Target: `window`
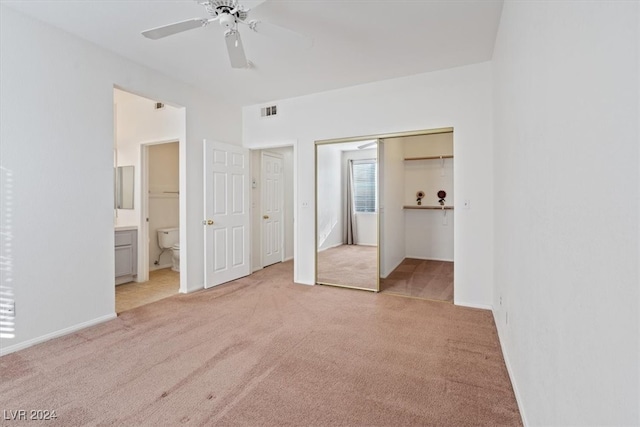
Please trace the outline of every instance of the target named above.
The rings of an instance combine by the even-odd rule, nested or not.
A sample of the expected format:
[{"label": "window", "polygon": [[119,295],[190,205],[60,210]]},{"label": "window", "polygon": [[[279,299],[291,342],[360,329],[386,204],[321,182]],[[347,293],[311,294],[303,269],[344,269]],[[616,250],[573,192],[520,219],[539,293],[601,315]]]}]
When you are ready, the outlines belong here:
[{"label": "window", "polygon": [[376,212],[376,208],[377,202],[376,197],[377,191],[377,164],[375,159],[369,159],[367,160],[353,160],[353,167],[354,189],[354,200],[356,212],[363,213],[372,213]]}]

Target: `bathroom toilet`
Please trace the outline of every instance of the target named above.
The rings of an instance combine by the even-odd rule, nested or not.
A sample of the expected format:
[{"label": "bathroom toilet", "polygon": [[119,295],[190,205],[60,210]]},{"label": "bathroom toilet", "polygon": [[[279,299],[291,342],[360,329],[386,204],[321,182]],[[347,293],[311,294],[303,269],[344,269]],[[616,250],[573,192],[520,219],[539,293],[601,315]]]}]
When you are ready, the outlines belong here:
[{"label": "bathroom toilet", "polygon": [[179,273],[180,261],[179,228],[174,227],[172,228],[163,228],[157,229],[158,243],[160,249],[165,250],[171,250],[172,254],[172,270]]}]

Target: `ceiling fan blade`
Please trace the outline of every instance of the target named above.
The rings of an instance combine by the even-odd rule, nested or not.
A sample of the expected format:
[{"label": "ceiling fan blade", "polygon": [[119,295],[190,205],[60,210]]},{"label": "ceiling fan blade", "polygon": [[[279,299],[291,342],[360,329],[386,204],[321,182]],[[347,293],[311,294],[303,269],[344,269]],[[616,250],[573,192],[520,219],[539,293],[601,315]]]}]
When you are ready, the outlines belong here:
[{"label": "ceiling fan blade", "polygon": [[230,60],[232,68],[248,68],[248,62],[246,58],[241,39],[239,31],[232,31],[225,34],[225,39]]},{"label": "ceiling fan blade", "polygon": [[189,30],[205,26],[210,22],[206,19],[196,18],[191,19],[171,24],[151,29],[142,32],[142,35],[150,39],[156,40],[165,37],[178,33]]},{"label": "ceiling fan blade", "polygon": [[313,44],[313,40],[312,38],[280,26],[260,21],[251,21],[249,25],[251,29],[258,33],[266,36],[295,48],[302,49],[306,49],[311,48]]},{"label": "ceiling fan blade", "polygon": [[242,5],[245,11],[246,10],[253,10],[259,6],[260,5],[266,2],[266,0],[242,0]]}]

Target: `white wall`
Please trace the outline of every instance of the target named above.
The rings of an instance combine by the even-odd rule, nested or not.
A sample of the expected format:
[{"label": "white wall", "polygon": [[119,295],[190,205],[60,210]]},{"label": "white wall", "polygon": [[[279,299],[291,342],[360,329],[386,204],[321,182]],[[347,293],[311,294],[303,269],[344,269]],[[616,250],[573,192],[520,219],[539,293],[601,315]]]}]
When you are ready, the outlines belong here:
[{"label": "white wall", "polygon": [[455,205],[460,205],[465,198],[471,200],[471,210],[455,210],[455,303],[488,307],[492,304],[493,260],[492,108],[491,66],[488,62],[475,65],[374,83],[301,97],[277,101],[278,115],[268,121],[260,117],[260,104],[243,108],[243,145],[250,148],[296,140],[298,166],[296,220],[296,282],[310,284],[314,282],[314,164],[314,141],[325,139],[447,127],[454,127],[455,171]]},{"label": "white wall", "polygon": [[380,210],[380,221],[382,225],[380,247],[380,276],[385,279],[406,257],[405,221],[404,200],[404,191],[399,190],[404,187],[405,170],[404,165],[404,150],[402,144],[394,141],[381,140],[382,150],[380,154],[381,158],[382,176],[381,188],[384,195],[381,199]]},{"label": "white wall", "polygon": [[[341,245],[344,241],[342,201],[342,195],[343,189],[341,176],[342,170],[342,158],[339,144],[318,145],[318,201],[317,224],[318,250],[323,250]],[[312,232],[304,234],[312,241],[316,238]],[[313,197],[313,189],[306,197]],[[309,261],[305,258],[301,261],[303,265]],[[313,277],[311,283],[316,282]],[[315,258],[315,247],[313,254]]]},{"label": "white wall", "polygon": [[[188,238],[187,252],[188,262],[181,274],[181,284],[190,291],[203,286],[202,185],[202,140],[206,138],[239,144],[241,137],[241,110],[220,103],[206,94],[52,27],[0,5],[0,85],[2,89],[0,112],[2,118],[0,156],[1,165],[13,178],[11,238],[12,250],[12,284],[16,301],[15,338],[0,338],[0,352],[10,352],[46,338],[110,318],[114,315],[113,157],[114,131],[113,84],[151,98],[187,108],[186,144],[181,149],[181,191],[189,189],[180,216]],[[54,245],[64,245],[64,251],[51,250]]]},{"label": "white wall", "polygon": [[252,271],[256,271],[263,268],[262,263],[262,244],[261,227],[263,223],[261,205],[261,156],[263,152],[274,153],[282,155],[283,159],[283,201],[284,205],[283,218],[284,248],[283,246],[284,260],[286,261],[293,258],[293,147],[282,147],[278,148],[271,148],[267,150],[251,150],[252,168],[252,181],[255,180],[257,186],[252,191]]},{"label": "white wall", "polygon": [[[357,231],[357,244],[373,246],[377,245],[378,233],[378,228],[377,213],[369,213],[361,212],[355,214]],[[348,160],[377,159],[377,149],[361,149],[363,150],[345,151],[342,154],[342,185],[344,190],[342,197],[342,208],[341,219],[345,222],[346,214],[346,190],[348,171]]]},{"label": "white wall", "polygon": [[[406,257],[412,258],[447,261],[454,261],[454,213],[450,211],[420,210],[405,210],[405,237]],[[447,193],[444,206],[452,206],[454,199],[454,158],[404,161],[404,205],[417,206],[416,193],[422,191],[426,194],[422,201],[422,206],[439,206],[438,191],[443,190]],[[395,143],[403,144],[404,158],[410,158],[449,155],[453,154],[453,133],[443,133],[390,139],[386,144]]]},{"label": "white wall", "polygon": [[495,316],[506,359],[527,426],[604,425],[640,425],[639,360],[639,178],[639,22],[639,2],[505,2],[494,55],[495,109],[495,289],[494,296]]}]

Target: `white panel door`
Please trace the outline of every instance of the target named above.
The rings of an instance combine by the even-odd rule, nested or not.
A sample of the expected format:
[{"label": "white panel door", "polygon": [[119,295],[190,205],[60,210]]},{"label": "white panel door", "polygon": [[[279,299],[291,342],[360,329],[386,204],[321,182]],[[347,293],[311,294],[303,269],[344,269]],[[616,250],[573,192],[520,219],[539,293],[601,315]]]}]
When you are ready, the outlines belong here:
[{"label": "white panel door", "polygon": [[250,175],[248,150],[238,146],[204,140],[204,226],[205,288],[215,286],[250,274],[250,252],[249,231],[250,221],[249,204],[250,196],[249,179]]},{"label": "white panel door", "polygon": [[262,254],[263,266],[267,266],[282,261],[283,257],[283,209],[284,205],[283,200],[283,158],[277,154],[262,152],[262,189],[261,193],[262,197],[261,203],[263,211],[262,220],[262,234],[263,252]]}]

